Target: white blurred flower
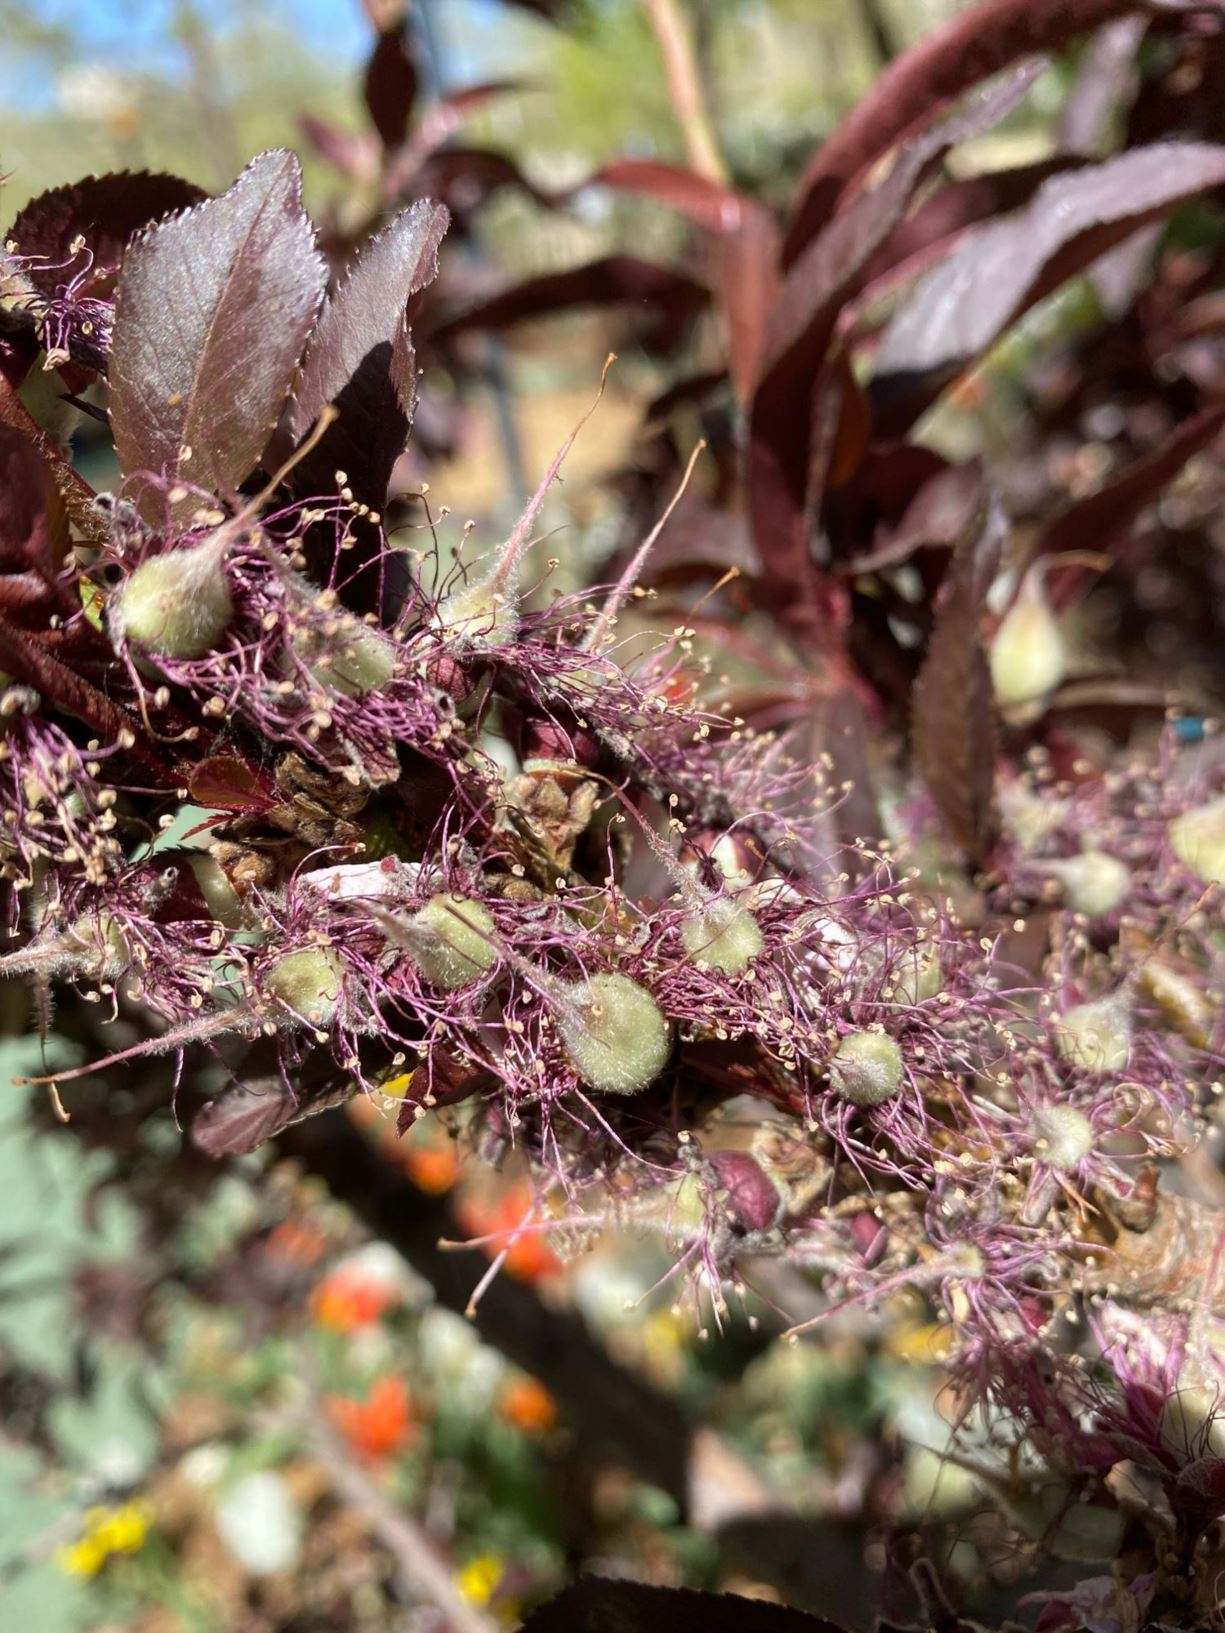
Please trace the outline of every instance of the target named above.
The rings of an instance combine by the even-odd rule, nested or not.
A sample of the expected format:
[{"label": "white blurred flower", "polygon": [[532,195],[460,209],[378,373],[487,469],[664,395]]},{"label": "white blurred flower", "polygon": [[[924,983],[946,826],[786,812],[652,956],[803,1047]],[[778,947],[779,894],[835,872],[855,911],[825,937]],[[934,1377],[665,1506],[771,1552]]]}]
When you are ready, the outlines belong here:
[{"label": "white blurred flower", "polygon": [[275,1471],[258,1471],[242,1476],[219,1496],[215,1513],[215,1523],[222,1541],[239,1564],[251,1574],[261,1575],[284,1571],[296,1564],[300,1555],[303,1529],[302,1516],[283,1478]]}]

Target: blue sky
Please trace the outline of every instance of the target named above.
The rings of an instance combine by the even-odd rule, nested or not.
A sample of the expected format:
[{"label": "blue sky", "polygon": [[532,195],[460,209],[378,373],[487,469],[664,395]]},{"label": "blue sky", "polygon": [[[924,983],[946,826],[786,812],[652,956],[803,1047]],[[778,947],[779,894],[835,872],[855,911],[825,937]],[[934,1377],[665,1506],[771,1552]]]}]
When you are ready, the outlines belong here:
[{"label": "blue sky", "polygon": [[[174,22],[181,0],[42,0],[35,14],[40,24],[63,31],[73,43],[72,58],[76,63],[99,62],[130,69],[174,72],[182,66],[182,50],[174,40]],[[216,32],[243,18],[260,17],[288,28],[323,56],[342,68],[360,61],[369,44],[370,30],[359,0],[195,0],[192,8],[207,31]],[[44,104],[54,97],[54,85],[41,75],[30,73],[22,52],[0,66],[0,85],[7,100],[28,106]]]},{"label": "blue sky", "polygon": [[[75,63],[101,63],[123,68],[175,74],[183,69],[183,52],[174,39],[174,22],[183,0],[41,0],[33,13],[39,24],[61,31],[72,43],[71,60]],[[259,19],[286,29],[341,72],[362,62],[370,46],[370,27],[360,0],[190,0],[191,8],[208,33],[220,33],[239,20]],[[506,41],[504,9],[488,0],[430,0],[437,35],[446,41],[449,79],[462,81],[478,68],[494,73]],[[55,99],[54,77],[32,71],[25,52],[0,52],[0,96],[10,106],[43,107]]]}]

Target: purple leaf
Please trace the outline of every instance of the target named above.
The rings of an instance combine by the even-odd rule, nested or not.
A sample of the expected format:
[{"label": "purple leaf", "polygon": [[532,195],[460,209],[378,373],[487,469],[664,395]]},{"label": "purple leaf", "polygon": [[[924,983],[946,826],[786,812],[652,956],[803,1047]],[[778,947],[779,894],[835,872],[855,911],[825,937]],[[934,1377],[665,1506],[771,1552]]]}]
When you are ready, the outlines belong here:
[{"label": "purple leaf", "polygon": [[840,565],[840,570],[849,577],[879,572],[908,561],[921,549],[952,547],[971,523],[982,500],[982,475],[974,462],[940,470],[921,488],[894,527],[880,527],[870,548]]},{"label": "purple leaf", "polygon": [[865,269],[863,283],[868,301],[874,297],[877,280],[895,281],[899,276],[913,277],[949,249],[951,241],[973,225],[1027,205],[1037,190],[1052,175],[1081,166],[1081,160],[1064,155],[950,182],[926,198],[899,225]]},{"label": "purple leaf", "polygon": [[207,1155],[216,1158],[249,1153],[292,1124],[324,1111],[349,1099],[354,1091],[348,1082],[305,1087],[295,1094],[280,1077],[274,1076],[231,1088],[203,1107],[191,1125],[191,1142]]},{"label": "purple leaf", "polygon": [[[0,571],[6,575],[32,573],[42,580],[45,592],[61,565],[69,544],[67,512],[45,460],[32,442],[16,430],[0,422]],[[4,580],[0,578],[0,603],[4,600]]]},{"label": "purple leaf", "polygon": [[74,523],[86,539],[94,543],[103,542],[108,536],[108,528],[100,510],[96,507],[94,490],[78,474],[47,433],[33,417],[8,379],[0,372],[0,424],[18,432],[38,450]]},{"label": "purple leaf", "polygon": [[297,116],[297,126],[318,155],[350,181],[367,180],[377,173],[377,144],[371,135],[346,132],[309,112]]},{"label": "purple leaf", "polygon": [[846,186],[916,126],[929,120],[934,109],[1022,58],[1038,52],[1049,52],[1113,19],[1141,9],[1138,0],[984,0],[928,34],[890,64],[863,99],[816,152],[802,179],[785,249],[788,262],[794,259],[832,216]]},{"label": "purple leaf", "polygon": [[753,201],[741,194],[681,166],[656,160],[622,159],[603,167],[588,178],[583,187],[602,186],[647,198],[677,211],[696,223],[716,232],[733,231],[754,207]]},{"label": "purple leaf", "polygon": [[48,704],[86,724],[102,741],[113,742],[129,737],[134,744],[134,753],[163,786],[174,788],[181,779],[161,753],[150,753],[148,742],[138,721],[51,651],[47,640],[32,632],[15,628],[0,615],[0,670],[37,690]]},{"label": "purple leaf", "polygon": [[86,267],[85,257],[72,248],[79,238],[92,254],[91,291],[120,267],[127,244],[137,232],[166,216],[201,202],[207,195],[196,185],[168,173],[125,172],[87,179],[45,192],[25,205],[6,235],[21,256],[37,257],[39,263],[26,268],[30,280],[44,295],[53,295],[72,273]]},{"label": "purple leaf", "polygon": [[915,688],[913,704],[914,751],[917,768],[951,838],[977,863],[985,857],[994,838],[995,715],[991,681],[980,629],[987,594],[1000,563],[1008,523],[998,505],[979,513],[957,546],[937,604],[932,634]]},{"label": "purple leaf", "polygon": [[1225,405],[1216,404],[1205,408],[1182,423],[1163,443],[1125,468],[1095,491],[1070,503],[1047,527],[1036,553],[1049,555],[1083,548],[1087,540],[1095,551],[1109,551],[1140,513],[1197,453],[1215,441],[1225,424]]},{"label": "purple leaf", "polygon": [[709,301],[709,291],[696,280],[665,267],[630,256],[615,255],[560,272],[544,274],[524,281],[450,319],[432,332],[431,339],[443,340],[467,329],[504,329],[520,322],[578,308],[623,306],[650,309],[660,343],[670,340],[675,347],[683,337],[680,329]]},{"label": "purple leaf", "polygon": [[811,244],[786,277],[766,330],[761,381],[752,404],[749,459],[750,508],[767,581],[779,597],[790,602],[811,575],[808,551],[814,389],[840,313],[868,263],[898,225],[924,173],[951,147],[993,126],[1023,97],[1043,67],[1036,63],[1016,72],[1006,82],[976,96],[966,107],[908,147],[877,189],[860,197]]},{"label": "purple leaf", "polygon": [[533,1612],[523,1624],[522,1633],[679,1633],[683,1629],[699,1630],[703,1633],[844,1633],[830,1621],[778,1605],[742,1597],[644,1585],[630,1581],[585,1577]]},{"label": "purple leaf", "polygon": [[411,53],[407,22],[401,21],[380,33],[368,63],[363,86],[365,102],[372,122],[385,148],[394,150],[405,141],[408,125],[418,91],[418,77]]},{"label": "purple leaf", "polygon": [[1126,153],[1105,162],[1049,178],[1024,210],[967,232],[947,260],[929,272],[884,334],[876,362],[871,397],[883,409],[898,404],[886,423],[890,432],[909,422],[944,384],[986,351],[1012,322],[1033,304],[1146,223],[1166,214],[1175,204],[1225,182],[1225,146],[1173,142]]},{"label": "purple leaf", "polygon": [[288,432],[295,445],[307,435],[325,404],[334,403],[339,416],[310,455],[293,473],[294,490],[300,493],[330,491],[335,486],[334,471],[343,468],[356,497],[378,511],[384,507],[393,465],[405,446],[414,400],[412,350],[405,325],[408,300],[428,285],[437,274],[439,245],[449,222],[448,212],[438,204],[424,201],[404,211],[363,248],[344,282],[326,302],[304,358],[287,415]]},{"label": "purple leaf", "polygon": [[130,246],[119,280],[110,373],[110,411],[117,452],[124,473],[152,472],[226,494],[234,490],[257,464],[285,402],[301,352],[322,299],[326,270],[315,246],[313,228],[300,203],[300,173],[297,159],[285,149],[259,155],[225,194],[147,231]]},{"label": "purple leaf", "polygon": [[471,114],[477,111],[487,102],[500,96],[533,88],[529,82],[518,80],[498,80],[471,85],[442,97],[423,112],[414,130],[411,146],[418,158],[431,152],[457,131]]},{"label": "purple leaf", "polygon": [[510,157],[494,150],[465,146],[447,148],[425,156],[402,181],[396,178],[394,168],[389,179],[402,195],[407,192],[421,196],[439,196],[457,210],[469,210],[502,188],[517,188],[542,207],[553,209],[565,195],[555,195],[536,186]]}]

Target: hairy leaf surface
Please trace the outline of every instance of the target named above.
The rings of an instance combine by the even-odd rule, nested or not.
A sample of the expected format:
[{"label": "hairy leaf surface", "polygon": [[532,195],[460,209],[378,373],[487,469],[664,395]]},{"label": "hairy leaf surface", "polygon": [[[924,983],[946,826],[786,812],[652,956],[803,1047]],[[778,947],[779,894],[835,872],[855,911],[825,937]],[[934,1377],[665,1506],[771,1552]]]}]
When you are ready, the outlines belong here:
[{"label": "hairy leaf surface", "polygon": [[[235,490],[257,463],[288,395],[294,372],[323,295],[325,270],[300,201],[300,172],[295,156],[279,149],[259,156],[225,194],[151,229],[130,246],[119,281],[110,374],[112,427],[123,473],[154,472],[223,493]],[[189,513],[197,501],[189,497],[182,506]]]},{"label": "hairy leaf surface", "polygon": [[437,274],[439,245],[450,220],[443,206],[423,201],[406,210],[365,246],[345,281],[326,302],[303,362],[288,413],[289,432],[295,444],[307,435],[325,405],[334,403],[339,416],[310,456],[293,474],[296,492],[322,492],[333,488],[335,469],[343,469],[356,496],[378,510],[384,505],[392,469],[406,442],[413,406],[412,352],[406,329],[406,311],[410,298],[428,285]]}]

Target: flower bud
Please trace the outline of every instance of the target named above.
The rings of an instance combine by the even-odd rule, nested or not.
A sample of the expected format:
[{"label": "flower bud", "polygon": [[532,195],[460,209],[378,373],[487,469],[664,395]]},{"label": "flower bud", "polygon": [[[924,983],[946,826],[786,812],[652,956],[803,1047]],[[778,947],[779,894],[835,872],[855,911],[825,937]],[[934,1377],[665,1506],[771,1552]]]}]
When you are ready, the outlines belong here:
[{"label": "flower bud", "polygon": [[569,769],[592,769],[599,763],[601,749],[598,739],[589,728],[580,728],[575,722],[570,729],[549,717],[530,716],[521,723],[519,737],[519,755],[526,769],[533,769],[537,766],[560,766]]},{"label": "flower bud", "polygon": [[1093,1148],[1093,1130],[1088,1118],[1075,1107],[1068,1105],[1053,1105],[1040,1108],[1033,1119],[1034,1150],[1039,1159],[1052,1167],[1062,1170],[1071,1170],[1087,1157]]},{"label": "flower bud", "polygon": [[513,638],[518,631],[520,619],[513,583],[508,590],[506,573],[496,564],[492,571],[452,592],[438,603],[437,616],[447,634],[483,646],[500,645]]},{"label": "flower bud", "polygon": [[634,1094],[646,1088],[665,1067],[672,1045],[672,1027],[647,989],[618,973],[600,973],[565,990],[577,1013],[570,1013],[568,1006],[559,1009],[557,1025],[565,1049],[584,1082],[599,1093]]},{"label": "flower bud", "polygon": [[234,609],[223,563],[223,548],[212,540],[152,557],[136,568],[109,599],[106,613],[112,640],[132,643],[150,654],[176,659],[198,658],[212,649],[231,623]]},{"label": "flower bud", "polygon": [[997,700],[1004,705],[1015,705],[1042,698],[1057,686],[1066,673],[1066,646],[1048,602],[1040,571],[1031,571],[1024,580],[1017,598],[998,628],[989,653],[990,670]]},{"label": "flower bud", "polygon": [[685,920],[681,927],[681,938],[686,949],[696,963],[733,975],[742,973],[762,951],[765,939],[751,911],[729,898],[715,897],[692,917]]},{"label": "flower bud", "polygon": [[1065,1060],[1088,1071],[1101,1074],[1124,1070],[1130,1055],[1132,1024],[1130,1004],[1122,992],[1115,992],[1100,999],[1073,1006],[1059,1018],[1056,1042],[1059,1053]]},{"label": "flower bud", "polygon": [[442,893],[435,896],[413,916],[412,924],[426,934],[414,939],[410,951],[411,960],[425,979],[433,985],[449,991],[472,983],[496,961],[497,949],[492,939],[495,927],[492,915],[481,903],[451,893]]},{"label": "flower bud", "polygon": [[898,1044],[885,1033],[857,1031],[843,1037],[828,1067],[828,1075],[835,1092],[859,1108],[871,1108],[884,1104],[897,1093],[903,1078],[903,1058]]},{"label": "flower bud", "polygon": [[783,1198],[778,1188],[754,1158],[749,1153],[727,1151],[711,1155],[710,1164],[720,1187],[726,1194],[725,1204],[728,1217],[734,1227],[747,1234],[756,1234],[770,1230],[779,1220],[783,1211]]},{"label": "flower bud", "polygon": [[1131,886],[1130,872],[1122,861],[1108,853],[1090,849],[1075,857],[1042,864],[1043,868],[1061,883],[1065,900],[1072,910],[1089,918],[1100,918],[1116,910],[1126,898]]},{"label": "flower bud", "polygon": [[1201,807],[1186,812],[1171,822],[1168,829],[1170,845],[1176,857],[1205,883],[1225,882],[1225,795]]},{"label": "flower bud", "polygon": [[291,1011],[318,1025],[328,1024],[335,1015],[343,985],[344,964],[334,949],[321,947],[306,949],[284,955],[276,960],[265,974],[265,985],[268,991]]}]

